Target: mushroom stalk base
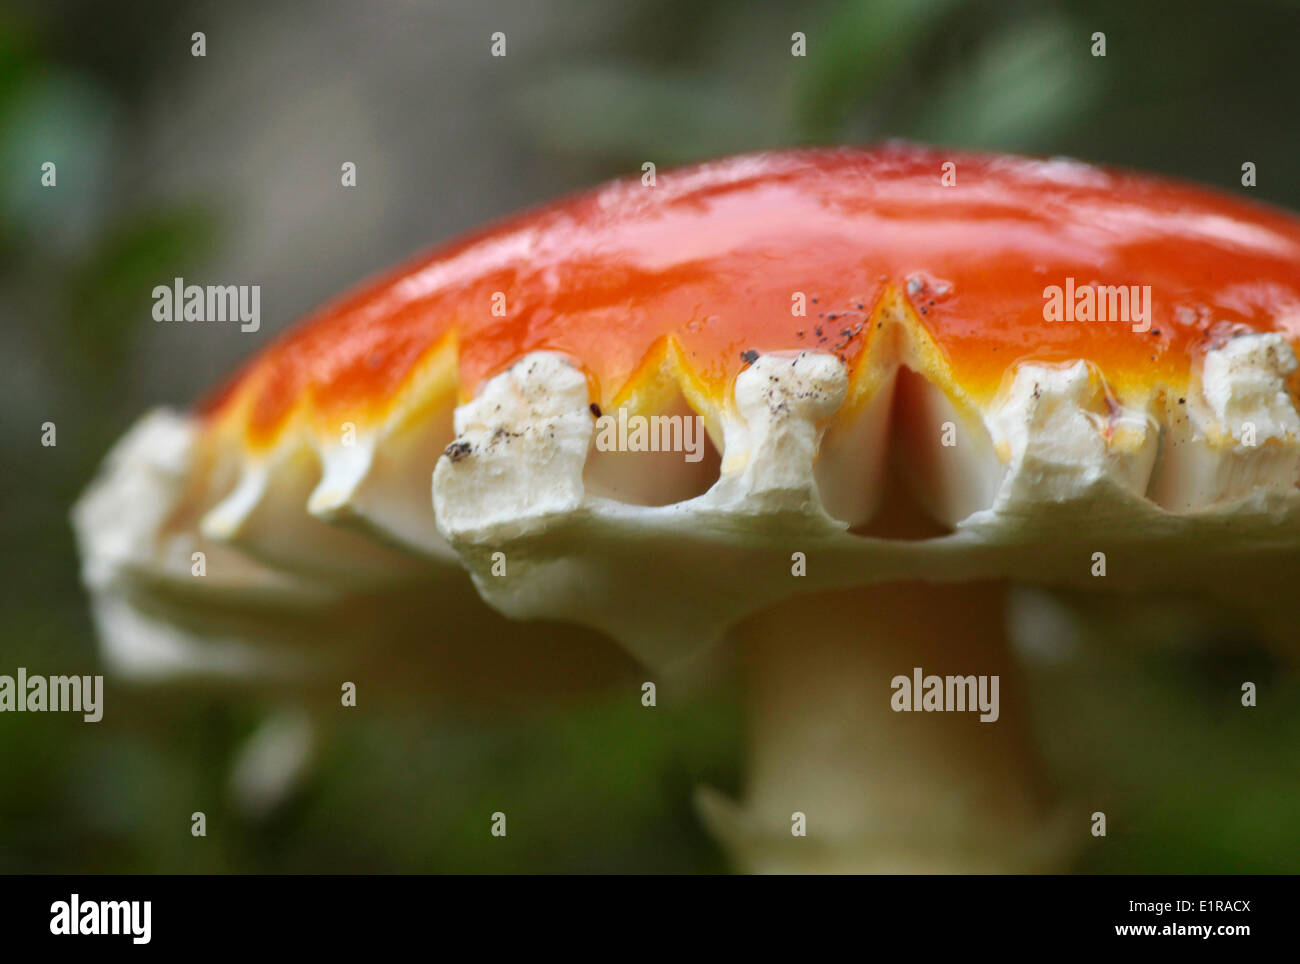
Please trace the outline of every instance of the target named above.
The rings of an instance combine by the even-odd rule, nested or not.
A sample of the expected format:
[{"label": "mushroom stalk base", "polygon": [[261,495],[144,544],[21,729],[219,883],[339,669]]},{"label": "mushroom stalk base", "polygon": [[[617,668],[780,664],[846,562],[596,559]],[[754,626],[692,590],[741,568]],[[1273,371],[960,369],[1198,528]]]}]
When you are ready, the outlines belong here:
[{"label": "mushroom stalk base", "polygon": [[[986,873],[1055,870],[1065,855],[1059,826],[1048,820],[1023,719],[1021,690],[1006,639],[1006,588],[1000,583],[937,585],[902,583],[799,597],[771,608],[738,628],[737,640],[746,669],[751,744],[746,802],[741,807],[708,790],[699,799],[706,819],[744,871],[759,872]],[[895,711],[897,676],[911,681],[918,666],[924,676],[998,677],[996,720],[981,723],[979,711]],[[801,814],[806,835],[797,835]]]}]

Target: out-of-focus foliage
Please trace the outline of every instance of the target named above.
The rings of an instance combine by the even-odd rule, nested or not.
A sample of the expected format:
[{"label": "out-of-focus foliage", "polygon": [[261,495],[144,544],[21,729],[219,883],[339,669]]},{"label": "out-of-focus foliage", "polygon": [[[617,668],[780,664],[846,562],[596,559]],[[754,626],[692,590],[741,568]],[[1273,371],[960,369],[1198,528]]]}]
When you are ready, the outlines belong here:
[{"label": "out-of-focus foliage", "polygon": [[[402,5],[350,2],[237,4],[34,0],[0,11],[0,421],[0,535],[6,558],[0,586],[0,672],[97,672],[98,666],[65,514],[109,444],[147,403],[189,401],[165,394],[173,371],[204,372],[203,351],[158,350],[147,304],[152,285],[208,268],[253,242],[218,181],[194,178],[162,148],[143,159],[135,148],[148,131],[179,152],[197,124],[170,99],[182,76],[216,100],[243,57],[281,58],[284,102],[363,77],[396,91],[409,135],[387,140],[361,178],[398,196],[489,207],[528,172],[563,186],[758,147],[905,137],[968,147],[1071,155],[1180,174],[1239,192],[1242,163],[1258,165],[1257,197],[1300,209],[1299,12],[1293,3],[960,0],[673,0],[609,5],[510,3],[432,4],[440,32],[465,31],[466,9],[513,35],[508,76],[476,32],[456,62],[439,66],[359,42],[352,28],[410,14]],[[104,722],[91,727],[70,716],[0,716],[0,871],[292,871],[719,870],[724,863],[692,814],[691,791],[701,781],[738,789],[742,727],[730,689],[650,712],[625,695],[528,720],[434,720],[410,709],[367,707],[321,733],[317,759],[303,786],[267,819],[250,820],[230,805],[230,765],[269,707],[259,700],[192,691],[116,690]],[[1088,811],[1113,810],[1111,837],[1079,858],[1085,871],[1298,871],[1295,843],[1299,735],[1295,676],[1269,662],[1248,669],[1261,678],[1261,706],[1248,717],[1214,701],[1238,687],[1243,670],[1190,640],[1151,646],[1143,656],[1091,644],[1065,665],[1031,666],[1045,749],[1059,785]],[[427,183],[384,183],[385,158],[415,155],[437,140],[466,169],[487,165],[489,181],[469,201],[445,191],[432,170]],[[428,70],[444,68],[466,92],[499,83],[492,114],[428,115]],[[335,45],[334,69],[302,74],[294,49],[246,53],[239,43],[273,30]],[[376,267],[363,256],[383,243],[409,244],[399,228],[346,240],[362,254],[354,278]],[[353,278],[304,271],[306,303],[328,297]],[[313,265],[329,235],[293,237],[288,264]],[[193,29],[221,38],[205,62],[187,57]],[[510,801],[510,838],[490,838],[487,815]],[[39,165],[58,157],[58,191],[40,188]],[[221,134],[232,148],[265,133],[235,126]],[[189,836],[189,813],[208,813],[208,837]],[[57,422],[58,447],[41,448],[39,424]],[[789,55],[794,31],[807,35],[807,57]],[[1106,33],[1107,56],[1091,56],[1093,33]],[[313,203],[287,192],[282,211]],[[1255,654],[1242,631],[1230,651]],[[271,176],[264,169],[232,172],[231,179]]]}]

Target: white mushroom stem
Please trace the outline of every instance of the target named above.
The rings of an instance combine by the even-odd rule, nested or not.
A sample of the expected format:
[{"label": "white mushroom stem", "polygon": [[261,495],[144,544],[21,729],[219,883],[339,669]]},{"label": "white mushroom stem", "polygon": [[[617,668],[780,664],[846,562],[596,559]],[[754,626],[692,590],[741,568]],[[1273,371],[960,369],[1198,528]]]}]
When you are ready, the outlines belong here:
[{"label": "white mushroom stem", "polygon": [[[1012,872],[1050,869],[1061,857],[1054,829],[1044,820],[1046,811],[1026,732],[1021,690],[1006,643],[1005,587],[997,582],[937,586],[906,583],[804,596],[777,605],[742,625],[737,640],[747,667],[751,750],[745,804],[739,809],[711,795],[701,800],[707,817],[744,870],[764,872]],[[895,712],[891,679],[912,676],[915,666],[928,675],[999,676],[997,721],[980,723],[978,712]],[[795,836],[796,813],[806,816],[806,836]]]}]

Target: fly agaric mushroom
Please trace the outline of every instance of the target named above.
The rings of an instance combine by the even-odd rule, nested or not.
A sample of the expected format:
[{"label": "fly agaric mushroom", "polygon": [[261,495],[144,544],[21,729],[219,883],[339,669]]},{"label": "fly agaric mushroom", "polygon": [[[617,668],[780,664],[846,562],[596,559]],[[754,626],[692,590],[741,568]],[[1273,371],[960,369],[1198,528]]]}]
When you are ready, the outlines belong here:
[{"label": "fly agaric mushroom", "polygon": [[[255,590],[293,600],[430,580],[429,567],[465,566],[484,601],[513,620],[563,620],[603,631],[655,671],[690,663],[730,632],[747,671],[753,757],[743,806],[705,797],[707,817],[745,869],[1022,870],[1053,866],[1062,858],[1062,814],[1049,807],[1025,730],[1024,697],[1006,646],[1005,587],[1014,582],[1114,592],[1190,591],[1276,618],[1298,572],[1300,426],[1291,389],[1300,324],[1300,220],[1190,185],[1065,162],[889,146],[747,155],[661,175],[655,188],[625,180],[524,215],[439,249],[333,305],[268,348],[192,416],[155,415],[136,430],[77,519],[103,633],[135,633],[134,614],[178,587],[218,611],[231,588],[185,582],[191,547],[239,556],[228,569]],[[597,445],[601,417],[700,418],[721,461]],[[928,677],[1001,680],[996,720],[959,712],[911,712],[896,687],[915,676],[931,703]],[[339,443],[341,423],[356,424],[355,445]],[[1070,833],[1086,835],[1087,814],[1071,815]],[[181,597],[152,622],[186,611]]]}]

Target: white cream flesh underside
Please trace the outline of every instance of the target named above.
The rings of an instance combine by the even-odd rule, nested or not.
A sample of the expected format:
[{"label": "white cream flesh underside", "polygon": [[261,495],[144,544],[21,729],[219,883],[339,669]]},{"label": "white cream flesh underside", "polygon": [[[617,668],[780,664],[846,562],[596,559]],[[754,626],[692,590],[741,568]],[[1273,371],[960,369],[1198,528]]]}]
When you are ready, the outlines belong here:
[{"label": "white cream flesh underside", "polygon": [[[986,409],[916,377],[902,439],[890,408],[903,357],[868,397],[852,399],[845,366],[829,354],[760,355],[738,377],[725,406],[700,411],[721,454],[720,475],[702,495],[668,505],[633,504],[609,496],[646,491],[646,463],[605,451],[598,451],[587,378],[567,357],[533,353],[484,384],[474,400],[454,410],[454,440],[425,428],[380,429],[350,448],[317,448],[300,435],[271,458],[233,468],[222,488],[188,417],[149,415],[119,444],[73,514],[104,643],[121,668],[141,674],[194,666],[236,672],[247,660],[238,620],[228,640],[176,625],[188,599],[269,597],[305,608],[385,580],[429,580],[452,606],[475,605],[453,568],[459,559],[483,599],[509,617],[568,620],[607,632],[652,666],[669,666],[699,653],[741,619],[791,594],[886,581],[996,579],[1121,591],[1171,589],[1208,594],[1245,607],[1278,608],[1300,574],[1300,420],[1284,383],[1297,361],[1283,337],[1243,335],[1212,351],[1185,397],[1156,392],[1137,409],[1116,406],[1098,370],[1087,364],[1019,364]],[[898,444],[915,499],[951,534],[914,541],[859,535],[881,511],[889,446]],[[660,452],[652,463],[666,487],[689,488],[700,469],[681,454]],[[191,556],[200,549],[231,563],[201,581],[191,576]],[[205,509],[195,525],[177,527],[176,503],[197,498]],[[181,602],[160,608],[155,600],[170,593]]]}]

